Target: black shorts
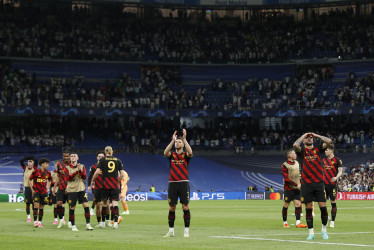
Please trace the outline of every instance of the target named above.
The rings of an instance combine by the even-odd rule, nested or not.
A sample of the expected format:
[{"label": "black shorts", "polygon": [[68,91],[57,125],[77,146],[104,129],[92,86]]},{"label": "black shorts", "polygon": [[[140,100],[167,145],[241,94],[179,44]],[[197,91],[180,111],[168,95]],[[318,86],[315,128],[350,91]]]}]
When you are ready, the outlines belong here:
[{"label": "black shorts", "polygon": [[25,203],[30,204],[34,203],[33,202],[32,192],[30,187],[25,187],[24,193],[25,197]]},{"label": "black shorts", "polygon": [[291,190],[285,190],[284,195],[284,201],[288,203],[289,203],[294,200],[299,200],[300,202],[301,198],[300,191],[299,189],[295,189]]},{"label": "black shorts", "polygon": [[103,188],[102,190],[101,188],[101,201],[105,201],[109,200],[110,202],[114,201],[118,201],[119,200],[119,196],[120,190],[118,189],[107,189]]},{"label": "black shorts", "polygon": [[88,198],[86,192],[84,191],[80,191],[82,192],[76,192],[68,193],[68,202],[70,207],[75,207],[78,200],[79,204],[81,204],[87,202],[88,202]]},{"label": "black shorts", "polygon": [[336,185],[326,184],[325,185],[326,198],[332,200],[330,201],[335,201],[336,199],[337,191],[337,187]]},{"label": "black shorts", "polygon": [[189,182],[169,182],[168,191],[168,199],[169,205],[176,205],[178,202],[178,196],[180,200],[180,203],[185,204],[189,204],[190,194],[190,189]]},{"label": "black shorts", "polygon": [[41,205],[47,205],[48,203],[48,198],[47,194],[34,193],[33,200],[34,203],[39,203]]},{"label": "black shorts", "polygon": [[67,202],[68,196],[65,192],[65,190],[62,190],[59,188],[56,195],[56,201],[59,202],[57,201],[62,201],[63,204]]},{"label": "black shorts", "polygon": [[93,197],[94,197],[93,201],[96,202],[101,202],[102,200],[102,189],[92,189],[93,193]]},{"label": "black shorts", "polygon": [[302,184],[301,187],[301,201],[306,204],[312,202],[312,201],[321,202],[326,202],[326,196],[324,184],[323,182],[318,182],[320,183],[310,183]]}]

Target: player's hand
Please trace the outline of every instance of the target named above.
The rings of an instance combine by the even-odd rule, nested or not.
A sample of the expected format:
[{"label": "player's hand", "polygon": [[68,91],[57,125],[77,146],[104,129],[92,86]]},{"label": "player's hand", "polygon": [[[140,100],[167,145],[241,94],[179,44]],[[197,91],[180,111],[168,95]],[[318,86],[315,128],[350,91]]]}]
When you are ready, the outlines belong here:
[{"label": "player's hand", "polygon": [[330,181],[332,182],[336,182],[337,178],[335,177],[333,177],[333,179],[332,177]]},{"label": "player's hand", "polygon": [[177,138],[177,131],[175,131],[172,137],[173,142],[175,142]]},{"label": "player's hand", "polygon": [[302,189],[301,188],[301,184],[298,184],[297,187],[298,190]]},{"label": "player's hand", "polygon": [[91,186],[88,186],[87,188],[88,192],[92,193],[92,189]]},{"label": "player's hand", "polygon": [[186,129],[184,129],[182,130],[183,134],[183,140],[187,139],[186,138],[186,134],[187,135]]},{"label": "player's hand", "polygon": [[56,188],[52,188],[52,195],[55,196],[56,196]]}]

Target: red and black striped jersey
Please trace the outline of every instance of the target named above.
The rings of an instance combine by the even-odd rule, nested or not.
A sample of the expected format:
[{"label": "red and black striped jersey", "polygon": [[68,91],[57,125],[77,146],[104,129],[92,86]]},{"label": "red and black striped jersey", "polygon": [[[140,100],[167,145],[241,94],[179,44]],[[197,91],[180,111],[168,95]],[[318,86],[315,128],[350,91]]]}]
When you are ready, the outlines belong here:
[{"label": "red and black striped jersey", "polygon": [[169,158],[170,164],[169,182],[189,181],[189,165],[190,157],[188,157],[186,152],[179,154],[175,152],[171,152],[171,154]]},{"label": "red and black striped jersey", "polygon": [[299,157],[301,164],[300,163],[301,166],[302,184],[309,183],[316,183],[323,182],[323,171],[322,160],[324,153],[325,149],[324,148],[323,150],[322,145],[318,147],[314,147],[311,149],[307,149],[303,146],[302,148],[301,146],[301,151],[297,153]]},{"label": "red and black striped jersey", "polygon": [[97,168],[101,169],[102,171],[102,178],[103,188],[108,189],[118,189],[120,188],[118,175],[119,171],[123,170],[123,165],[120,159],[117,158],[112,156],[106,156],[108,157],[101,158],[98,163]]},{"label": "red and black striped jersey", "polygon": [[57,172],[59,176],[59,189],[65,191],[67,187],[67,183],[69,178],[69,172],[66,168],[66,164],[62,162],[58,162],[57,171]]},{"label": "red and black striped jersey", "polygon": [[323,159],[323,163],[324,179],[325,184],[335,185],[337,183],[331,181],[332,178],[337,176],[338,170],[339,167],[343,167],[342,165],[342,161],[340,158],[336,157],[334,157],[330,159],[326,157],[326,158]]},{"label": "red and black striped jersey", "polygon": [[33,190],[37,193],[42,194],[46,194],[48,193],[47,186],[47,181],[52,181],[52,179],[50,171],[47,170],[43,171],[41,169],[37,169],[31,174],[30,179],[31,180],[33,180]]},{"label": "red and black striped jersey", "polygon": [[[103,178],[101,174],[100,175],[99,174],[95,180],[94,185],[93,189],[94,188],[95,189],[99,189],[103,188]],[[90,171],[88,179],[88,185],[92,184],[91,183],[92,178],[97,169],[97,166],[96,165],[92,165],[90,169]]]}]

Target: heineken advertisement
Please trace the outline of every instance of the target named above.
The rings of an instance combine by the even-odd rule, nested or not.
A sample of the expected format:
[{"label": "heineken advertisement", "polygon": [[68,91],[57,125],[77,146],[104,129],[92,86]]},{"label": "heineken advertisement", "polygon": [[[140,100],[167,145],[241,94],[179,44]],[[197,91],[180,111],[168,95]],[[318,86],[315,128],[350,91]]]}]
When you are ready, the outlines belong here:
[{"label": "heineken advertisement", "polygon": [[0,194],[0,202],[7,202],[11,203],[16,202],[24,202],[25,199],[24,194]]}]

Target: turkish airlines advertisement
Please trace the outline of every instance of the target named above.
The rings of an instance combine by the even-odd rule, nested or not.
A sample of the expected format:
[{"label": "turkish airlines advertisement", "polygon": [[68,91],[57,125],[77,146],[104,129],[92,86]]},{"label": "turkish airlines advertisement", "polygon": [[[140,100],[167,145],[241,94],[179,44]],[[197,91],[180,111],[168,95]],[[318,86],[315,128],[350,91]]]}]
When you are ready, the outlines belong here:
[{"label": "turkish airlines advertisement", "polygon": [[374,192],[338,192],[337,196],[337,200],[374,200]]}]

